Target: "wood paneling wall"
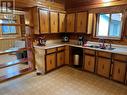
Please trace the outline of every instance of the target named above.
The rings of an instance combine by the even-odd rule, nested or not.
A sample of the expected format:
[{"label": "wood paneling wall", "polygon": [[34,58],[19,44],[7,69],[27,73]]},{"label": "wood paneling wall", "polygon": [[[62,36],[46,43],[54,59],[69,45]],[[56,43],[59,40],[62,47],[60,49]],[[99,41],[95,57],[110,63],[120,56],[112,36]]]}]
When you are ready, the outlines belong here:
[{"label": "wood paneling wall", "polygon": [[69,0],[67,1],[66,2],[66,7],[67,11],[72,11],[83,10],[87,10],[93,8],[105,7],[110,6],[114,6],[123,5],[127,4],[127,1],[125,0],[112,0],[109,2],[105,2],[101,0]]}]

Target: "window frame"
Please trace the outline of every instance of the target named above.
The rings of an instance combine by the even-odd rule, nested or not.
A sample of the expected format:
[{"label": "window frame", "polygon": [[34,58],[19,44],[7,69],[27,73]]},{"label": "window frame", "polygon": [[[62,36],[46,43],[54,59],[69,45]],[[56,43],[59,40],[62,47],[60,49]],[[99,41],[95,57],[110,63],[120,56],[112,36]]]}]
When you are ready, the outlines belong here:
[{"label": "window frame", "polygon": [[[13,25],[15,27],[16,31],[15,33],[11,32],[13,33],[10,32],[6,33],[3,32],[2,27],[4,26],[8,26],[9,27],[9,31],[10,31],[10,27],[12,26],[10,26],[12,23],[9,23],[9,22],[10,19],[0,19],[3,20],[7,20],[8,22],[8,24],[11,24],[9,25],[2,25],[0,26],[1,28],[2,35],[16,35],[17,33],[17,27]],[[12,20],[15,21],[16,23],[16,20]],[[1,24],[3,24],[2,22]]]},{"label": "window frame", "polygon": [[[113,13],[98,13],[96,16],[96,20],[97,18],[96,23],[96,28],[95,26],[96,30],[95,28],[94,38],[100,38],[107,39],[120,40],[122,39],[123,27],[123,20],[124,14],[121,12],[115,12]],[[119,37],[117,37],[109,36],[109,33],[111,21],[111,15],[114,14],[120,14],[118,13],[122,14],[121,21],[121,28]],[[97,34],[99,30],[99,26],[100,14],[109,14],[110,16],[108,30],[108,36],[98,36]]]}]

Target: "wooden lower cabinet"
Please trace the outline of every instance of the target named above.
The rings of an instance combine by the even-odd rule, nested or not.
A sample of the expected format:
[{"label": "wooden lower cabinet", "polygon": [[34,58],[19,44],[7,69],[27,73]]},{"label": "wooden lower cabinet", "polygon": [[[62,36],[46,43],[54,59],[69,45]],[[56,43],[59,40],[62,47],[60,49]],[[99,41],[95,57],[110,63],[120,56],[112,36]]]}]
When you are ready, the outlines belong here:
[{"label": "wooden lower cabinet", "polygon": [[52,54],[46,55],[46,71],[50,71],[56,68],[56,54],[54,53]]},{"label": "wooden lower cabinet", "polygon": [[93,56],[87,55],[83,56],[85,57],[84,60],[84,68],[85,70],[90,72],[94,72],[95,68],[95,57]]},{"label": "wooden lower cabinet", "polygon": [[111,60],[110,59],[102,58],[98,58],[97,65],[97,74],[103,76],[107,78],[109,78],[110,74]]},{"label": "wooden lower cabinet", "polygon": [[117,61],[114,61],[113,70],[113,72],[112,79],[123,83],[125,82],[126,74],[126,63],[121,62]]},{"label": "wooden lower cabinet", "polygon": [[60,66],[64,65],[65,61],[65,55],[63,50],[62,52],[58,52],[57,55],[57,67],[61,67]]}]

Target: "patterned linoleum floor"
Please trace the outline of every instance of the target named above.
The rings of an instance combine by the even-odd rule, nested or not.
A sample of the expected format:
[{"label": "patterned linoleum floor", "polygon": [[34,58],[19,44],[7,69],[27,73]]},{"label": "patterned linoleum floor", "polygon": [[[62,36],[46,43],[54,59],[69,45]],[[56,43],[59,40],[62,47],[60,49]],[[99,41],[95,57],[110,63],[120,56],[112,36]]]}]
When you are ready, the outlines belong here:
[{"label": "patterned linoleum floor", "polygon": [[77,70],[70,67],[63,67],[59,69],[49,73],[46,75],[38,76],[37,77],[35,72],[32,73],[7,82],[1,83],[0,86],[0,95],[127,95],[127,86],[122,85],[106,79],[100,77],[92,74],[80,71]]}]

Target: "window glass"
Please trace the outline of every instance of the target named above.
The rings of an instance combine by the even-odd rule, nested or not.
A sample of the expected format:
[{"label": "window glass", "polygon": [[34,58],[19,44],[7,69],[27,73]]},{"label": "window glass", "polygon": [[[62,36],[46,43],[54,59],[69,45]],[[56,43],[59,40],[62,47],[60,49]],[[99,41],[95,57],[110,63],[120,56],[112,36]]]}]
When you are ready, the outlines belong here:
[{"label": "window glass", "polygon": [[115,13],[113,14],[99,14],[98,17],[98,22],[96,36],[99,37],[110,37],[108,38],[112,37],[119,38],[121,37],[122,23],[121,24],[122,20],[122,13]]},{"label": "window glass", "polygon": [[[5,34],[15,34],[16,32],[16,26],[9,26],[3,25],[2,28],[2,33]],[[0,20],[0,23],[3,24],[13,24],[17,22],[14,20]]]},{"label": "window glass", "polygon": [[120,14],[112,14],[111,17],[110,28],[109,32],[109,36],[115,37],[119,37],[121,34],[120,30],[121,32],[121,20],[122,14],[118,13]]},{"label": "window glass", "polygon": [[98,36],[108,36],[108,30],[110,18],[110,15],[108,14],[100,14],[99,21],[99,27]]}]

